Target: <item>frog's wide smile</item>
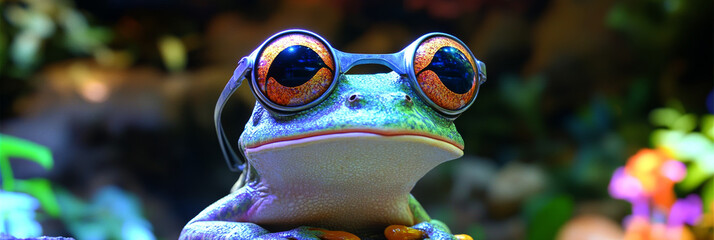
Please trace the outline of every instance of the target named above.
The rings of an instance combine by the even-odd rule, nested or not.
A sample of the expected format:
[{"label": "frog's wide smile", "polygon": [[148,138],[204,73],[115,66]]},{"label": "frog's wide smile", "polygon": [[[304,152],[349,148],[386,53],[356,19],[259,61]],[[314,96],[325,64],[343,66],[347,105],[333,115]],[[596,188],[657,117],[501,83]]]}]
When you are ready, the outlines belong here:
[{"label": "frog's wide smile", "polygon": [[328,130],[283,137],[276,138],[263,142],[258,142],[254,144],[245,146],[246,151],[258,151],[267,148],[286,146],[320,140],[335,138],[353,137],[365,135],[388,137],[409,137],[429,139],[434,143],[441,142],[442,144],[451,145],[446,148],[454,148],[457,150],[462,152],[464,148],[463,144],[460,143],[448,138],[423,132],[418,132],[406,130],[384,130],[364,128],[357,128],[355,129],[350,129]]}]

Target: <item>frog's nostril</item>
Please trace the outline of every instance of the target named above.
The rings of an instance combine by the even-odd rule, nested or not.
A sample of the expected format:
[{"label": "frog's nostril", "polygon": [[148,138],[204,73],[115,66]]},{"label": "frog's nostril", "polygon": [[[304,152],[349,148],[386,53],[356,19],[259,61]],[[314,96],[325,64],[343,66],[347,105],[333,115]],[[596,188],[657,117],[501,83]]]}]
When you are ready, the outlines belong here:
[{"label": "frog's nostril", "polygon": [[346,105],[352,108],[358,108],[362,106],[363,104],[363,98],[361,94],[357,93],[354,93],[347,97]]},{"label": "frog's nostril", "polygon": [[358,100],[359,99],[359,95],[357,94],[353,94],[349,96],[348,99],[349,102],[352,103]]},{"label": "frog's nostril", "polygon": [[397,96],[396,100],[398,100],[402,106],[408,107],[408,108],[412,107],[414,103],[412,98],[409,94],[403,93],[400,100],[398,96]]}]

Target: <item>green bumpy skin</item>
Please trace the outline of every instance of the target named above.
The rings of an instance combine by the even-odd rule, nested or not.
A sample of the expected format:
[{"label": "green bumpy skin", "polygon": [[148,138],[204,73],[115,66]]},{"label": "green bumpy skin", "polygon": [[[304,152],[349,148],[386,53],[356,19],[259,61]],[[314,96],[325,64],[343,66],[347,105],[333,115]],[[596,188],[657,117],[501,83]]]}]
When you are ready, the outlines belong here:
[{"label": "green bumpy skin", "polygon": [[[392,72],[384,74],[358,75],[343,75],[337,85],[335,90],[321,103],[311,108],[295,114],[286,116],[276,116],[272,114],[257,103],[253,114],[239,140],[242,147],[252,147],[275,141],[292,139],[332,131],[336,132],[353,129],[364,129],[369,131],[389,134],[404,131],[417,132],[426,136],[449,142],[463,150],[464,142],[453,123],[437,112],[424,102],[411,87],[408,79]],[[353,94],[357,99],[353,102],[347,101]],[[404,101],[406,94],[412,101]]]},{"label": "green bumpy skin", "polygon": [[[239,143],[243,149],[255,148],[266,144],[334,133],[351,132],[364,132],[382,135],[414,135],[426,137],[449,143],[459,149],[463,149],[463,140],[451,121],[437,112],[424,102],[412,88],[407,78],[393,72],[382,74],[358,75],[341,75],[335,88],[328,97],[316,106],[291,115],[279,115],[268,111],[257,101],[253,114],[240,138]],[[246,221],[253,213],[253,209],[264,198],[266,186],[253,168],[248,163],[239,183],[240,188],[206,208],[187,224],[179,239],[323,239],[324,233],[305,226],[272,233],[257,224]],[[404,211],[408,211],[414,223],[413,228],[421,230],[426,233],[429,239],[456,239],[442,223],[429,217],[417,200],[407,193],[404,200],[408,206]],[[384,239],[384,234],[361,235],[361,239]]]}]

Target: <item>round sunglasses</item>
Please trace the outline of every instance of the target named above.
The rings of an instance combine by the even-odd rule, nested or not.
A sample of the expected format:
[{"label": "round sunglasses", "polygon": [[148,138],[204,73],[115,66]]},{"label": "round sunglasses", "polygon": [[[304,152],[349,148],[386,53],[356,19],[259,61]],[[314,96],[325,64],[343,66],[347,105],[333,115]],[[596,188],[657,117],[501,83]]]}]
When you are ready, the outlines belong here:
[{"label": "round sunglasses", "polygon": [[446,118],[454,119],[472,105],[478,93],[479,88],[486,80],[486,68],[484,63],[478,60],[463,42],[456,37],[443,33],[430,33],[422,36],[399,52],[390,54],[362,54],[346,53],[335,49],[325,40],[317,34],[304,30],[294,29],[280,32],[270,37],[249,55],[239,61],[233,75],[219,97],[214,113],[214,119],[221,148],[231,171],[243,171],[242,150],[240,156],[233,150],[221,125],[221,113],[228,99],[246,78],[250,78],[249,85],[257,100],[270,112],[277,115],[291,115],[319,104],[335,89],[340,76],[356,65],[367,64],[380,64],[409,79],[410,84],[421,99]]}]

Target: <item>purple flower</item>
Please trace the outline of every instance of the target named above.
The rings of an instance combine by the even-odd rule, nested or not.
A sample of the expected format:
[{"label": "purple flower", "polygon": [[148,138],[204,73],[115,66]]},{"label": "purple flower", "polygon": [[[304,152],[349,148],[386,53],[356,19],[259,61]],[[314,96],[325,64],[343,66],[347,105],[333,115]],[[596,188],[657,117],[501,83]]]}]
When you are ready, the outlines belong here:
[{"label": "purple flower", "polygon": [[608,188],[610,195],[614,197],[614,198],[626,200],[630,202],[638,201],[638,199],[642,199],[645,195],[642,185],[638,179],[630,175],[625,171],[624,167],[620,167],[615,170]]},{"label": "purple flower", "polygon": [[689,194],[686,198],[678,200],[674,203],[670,211],[668,222],[668,227],[681,227],[685,223],[691,225],[695,225],[699,220],[702,214],[702,200],[698,195],[694,194]]}]

